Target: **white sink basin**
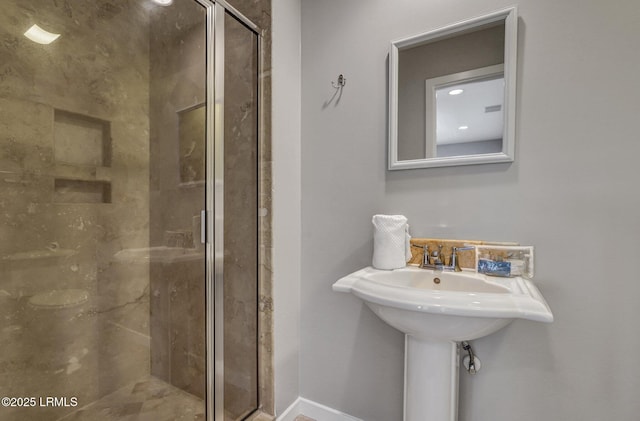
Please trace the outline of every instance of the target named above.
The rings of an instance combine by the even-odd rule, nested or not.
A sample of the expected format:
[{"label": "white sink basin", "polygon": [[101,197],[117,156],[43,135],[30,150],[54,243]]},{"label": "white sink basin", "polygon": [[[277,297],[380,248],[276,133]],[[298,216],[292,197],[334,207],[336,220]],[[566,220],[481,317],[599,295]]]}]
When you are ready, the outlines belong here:
[{"label": "white sink basin", "polygon": [[405,333],[405,376],[404,421],[457,421],[459,351],[457,342],[479,338],[495,332],[517,318],[543,322],[553,322],[551,311],[537,288],[528,280],[521,278],[497,278],[471,272],[443,272],[410,267],[389,271],[378,270],[368,267],[342,278],[332,285],[334,291],[352,293],[363,300],[386,323]]},{"label": "white sink basin", "polygon": [[435,340],[458,341],[475,339],[493,333],[517,318],[546,322],[553,322],[552,313],[538,289],[528,280],[521,278],[504,278],[490,277],[472,272],[440,272],[411,267],[390,271],[378,270],[368,267],[353,273],[337,281],[333,286],[333,291],[350,292],[362,299],[383,320],[400,331],[418,338]]}]

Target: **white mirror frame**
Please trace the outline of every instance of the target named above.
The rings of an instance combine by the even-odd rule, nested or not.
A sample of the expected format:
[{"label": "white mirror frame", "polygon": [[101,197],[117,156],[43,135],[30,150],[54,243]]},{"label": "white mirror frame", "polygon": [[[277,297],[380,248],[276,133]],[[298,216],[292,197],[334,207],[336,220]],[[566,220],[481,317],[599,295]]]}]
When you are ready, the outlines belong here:
[{"label": "white mirror frame", "polygon": [[[516,80],[517,60],[517,10],[515,6],[485,15],[463,21],[421,34],[391,42],[389,58],[389,115],[388,170],[397,170],[453,166],[508,162],[514,161],[515,155]],[[399,50],[416,45],[446,37],[494,22],[505,21],[504,70],[505,89],[504,94],[504,119],[502,151],[497,153],[404,160],[399,161],[397,152],[398,140],[398,78]]]}]

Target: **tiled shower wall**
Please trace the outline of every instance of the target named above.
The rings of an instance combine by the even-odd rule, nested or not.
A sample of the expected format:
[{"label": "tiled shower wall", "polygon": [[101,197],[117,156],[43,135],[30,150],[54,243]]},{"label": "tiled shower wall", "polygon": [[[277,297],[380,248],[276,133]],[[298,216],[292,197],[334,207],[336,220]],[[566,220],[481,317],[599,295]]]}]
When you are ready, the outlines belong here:
[{"label": "tiled shower wall", "polygon": [[[4,3],[0,21],[0,175],[0,286],[3,350],[0,354],[0,383],[14,394],[77,396],[80,403],[87,403],[148,372],[148,343],[132,341],[129,332],[139,339],[148,335],[148,301],[143,299],[148,269],[115,264],[112,257],[120,249],[145,246],[149,236],[147,221],[149,209],[148,186],[149,175],[148,114],[149,47],[145,14],[134,2],[46,2],[27,0]],[[85,292],[89,298],[81,307],[67,313],[32,309],[26,301],[36,294],[72,289]],[[45,21],[52,27],[67,28],[65,34],[56,43],[43,47],[22,36],[24,22]],[[64,409],[41,408],[29,412],[29,416],[45,419],[62,414]],[[10,408],[2,411],[2,419],[25,419]],[[89,149],[82,150],[80,139],[90,139]]]},{"label": "tiled shower wall", "polygon": [[[148,372],[149,362],[149,316],[148,285],[145,281],[154,267],[124,264],[113,259],[118,250],[163,245],[166,228],[188,229],[150,210],[172,204],[178,214],[192,214],[195,189],[175,188],[172,195],[156,195],[163,180],[149,176],[153,166],[164,161],[148,118],[161,119],[162,111],[151,107],[149,84],[169,82],[158,73],[150,74],[150,68],[160,69],[167,55],[150,53],[150,23],[145,10],[139,9],[135,2],[117,1],[86,2],[70,1],[49,3],[29,0],[4,7],[0,19],[3,41],[0,45],[0,168],[0,254],[3,260],[0,269],[1,315],[12,324],[0,333],[3,343],[12,344],[0,356],[0,381],[12,390],[65,394],[61,384],[74,385],[67,395],[81,394],[78,399],[85,404]],[[263,88],[259,158],[260,167],[259,206],[259,386],[260,406],[267,412],[273,413],[271,261],[270,0],[232,2],[233,6],[260,26],[264,35],[261,81]],[[89,295],[85,316],[75,327],[76,337],[86,337],[88,345],[75,349],[60,349],[61,357],[54,365],[28,366],[38,342],[22,324],[26,297],[51,289],[85,289]],[[51,25],[73,28],[77,36],[70,33],[47,48],[10,33],[21,33],[17,21],[47,16]],[[91,155],[79,152],[73,134],[92,139]],[[139,343],[113,329],[117,324],[143,339]],[[61,335],[57,329],[43,329],[42,318],[28,322],[39,325],[44,335]],[[180,62],[188,76],[189,51]],[[72,142],[56,142],[56,129],[67,133],[58,137]],[[192,86],[196,100],[202,87]],[[102,381],[92,382],[99,373]]]},{"label": "tiled shower wall", "polygon": [[260,175],[258,224],[259,222],[259,258],[258,323],[259,341],[258,345],[259,401],[261,407],[266,413],[274,414],[273,373],[273,332],[272,313],[273,309],[272,286],[273,275],[272,260],[272,233],[271,228],[272,214],[272,192],[271,111],[271,0],[230,0],[231,5],[261,28],[263,37],[262,62],[262,70],[260,81],[263,94],[261,103],[262,111],[260,116],[261,126],[259,149],[259,167]]},{"label": "tiled shower wall", "polygon": [[[175,1],[170,7],[157,9],[151,18],[149,35],[150,55],[150,131],[149,135],[150,153],[150,213],[149,242],[152,247],[176,245],[193,250],[199,241],[199,212],[205,208],[205,180],[204,167],[206,79],[206,16],[204,8],[187,1]],[[204,398],[206,372],[205,321],[205,273],[203,247],[199,246],[200,258],[167,264],[156,263],[151,265],[150,291],[151,374],[200,398]],[[191,145],[190,151],[182,150],[183,142]],[[185,118],[193,120],[185,132]],[[186,162],[187,153],[192,161]]]},{"label": "tiled shower wall", "polygon": [[[226,22],[225,84],[225,207],[232,212],[225,212],[225,333],[225,408],[232,413],[247,405],[247,396],[258,396],[258,404],[266,413],[273,413],[273,402],[271,260],[271,113],[271,2],[267,0],[238,0],[229,3],[259,27],[263,37],[261,63],[262,71],[258,78],[263,94],[259,105],[246,102],[255,81],[238,76],[245,73],[245,66],[256,65],[248,59],[252,53],[243,39],[246,35],[238,23],[229,18]],[[204,101],[204,89],[196,84],[180,85],[180,76],[185,81],[193,80],[192,74],[198,69],[201,51],[197,40],[203,37],[194,26],[194,32],[187,39],[167,44],[157,37],[152,43],[151,68],[152,94],[159,95],[152,103],[169,102],[179,109],[192,107]],[[176,185],[176,180],[166,180],[167,175],[160,172],[157,181],[152,177],[152,203],[156,202],[159,209],[169,206],[178,206],[175,214],[193,215],[197,189],[190,190],[188,184]],[[155,153],[166,155],[172,151],[164,151],[162,122],[175,117],[152,105],[151,118],[159,123],[154,134],[152,125],[152,158]],[[255,105],[260,107],[259,144],[243,141],[244,136],[252,136],[251,118],[246,118]],[[243,195],[252,191],[246,187],[257,175],[260,183],[257,190],[259,209],[243,207]],[[164,233],[154,231],[154,226],[163,226],[182,231],[188,227],[173,224],[172,220],[156,221],[153,215],[152,209],[151,242],[161,242]],[[242,271],[258,263],[258,291],[248,283],[256,281],[254,277],[242,275]],[[252,255],[251,238],[257,228],[259,232],[258,244],[259,256]],[[178,74],[167,78],[153,69],[180,68]],[[252,155],[258,160],[258,174],[252,174],[251,161],[246,159]],[[153,193],[156,184],[174,186],[168,190],[160,188],[158,196]],[[257,220],[257,227],[243,221]],[[167,160],[151,160],[167,166]],[[258,361],[252,358],[258,345]],[[252,338],[250,332],[257,330],[258,338]],[[176,174],[177,168],[169,173]]]}]

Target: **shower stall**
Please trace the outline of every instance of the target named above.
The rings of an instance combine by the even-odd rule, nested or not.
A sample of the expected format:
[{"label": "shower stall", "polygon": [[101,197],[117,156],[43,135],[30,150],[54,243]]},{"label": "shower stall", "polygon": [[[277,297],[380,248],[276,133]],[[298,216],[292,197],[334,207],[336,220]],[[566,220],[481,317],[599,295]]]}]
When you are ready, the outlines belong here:
[{"label": "shower stall", "polygon": [[254,415],[261,405],[259,326],[260,269],[264,246],[259,213],[266,214],[260,193],[262,97],[262,33],[259,27],[223,0],[4,0],[0,20],[0,349],[0,419],[4,421],[141,420],[243,420]]}]

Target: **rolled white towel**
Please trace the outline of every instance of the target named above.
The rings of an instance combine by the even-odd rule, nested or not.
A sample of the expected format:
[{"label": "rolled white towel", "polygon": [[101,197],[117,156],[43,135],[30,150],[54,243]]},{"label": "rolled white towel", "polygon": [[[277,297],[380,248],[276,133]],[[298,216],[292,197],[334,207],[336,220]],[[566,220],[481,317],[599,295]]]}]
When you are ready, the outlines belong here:
[{"label": "rolled white towel", "polygon": [[406,233],[405,252],[405,263],[412,259],[411,245],[410,241],[412,237],[409,233],[409,226],[407,223],[406,229]]},{"label": "rolled white towel", "polygon": [[411,257],[407,219],[404,215],[374,215],[372,221],[374,228],[374,248],[372,264],[374,268],[388,270],[405,267],[407,262]]}]

